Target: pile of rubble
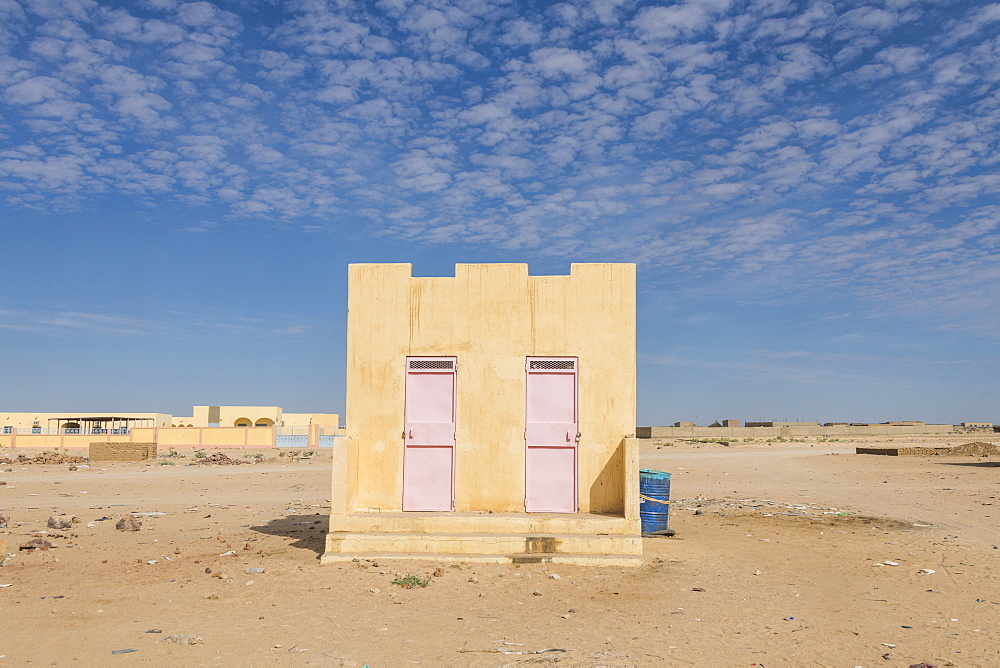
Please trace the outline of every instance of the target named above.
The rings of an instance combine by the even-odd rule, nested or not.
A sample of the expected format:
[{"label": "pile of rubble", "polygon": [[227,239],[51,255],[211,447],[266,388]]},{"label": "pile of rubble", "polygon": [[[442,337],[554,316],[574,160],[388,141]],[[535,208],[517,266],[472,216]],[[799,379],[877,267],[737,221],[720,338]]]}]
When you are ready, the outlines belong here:
[{"label": "pile of rubble", "polygon": [[214,453],[212,454],[195,460],[195,464],[210,465],[234,465],[255,463],[251,461],[231,458],[223,453]]},{"label": "pile of rubble", "polygon": [[49,451],[45,451],[40,454],[33,457],[28,457],[20,453],[16,458],[0,457],[0,464],[69,464],[82,463],[87,461],[85,457]]},{"label": "pile of rubble", "polygon": [[974,456],[981,457],[1000,456],[1000,446],[991,443],[981,442],[971,442],[948,449],[939,453],[955,456]]}]

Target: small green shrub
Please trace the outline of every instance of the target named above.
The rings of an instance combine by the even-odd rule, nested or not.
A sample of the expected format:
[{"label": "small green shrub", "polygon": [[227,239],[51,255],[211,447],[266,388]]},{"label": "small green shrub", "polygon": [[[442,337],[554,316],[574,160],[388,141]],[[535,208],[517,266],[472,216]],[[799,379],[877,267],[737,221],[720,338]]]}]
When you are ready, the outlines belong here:
[{"label": "small green shrub", "polygon": [[206,456],[204,450],[196,450],[194,453],[194,457],[197,459],[205,458]]},{"label": "small green shrub", "polygon": [[397,576],[392,582],[393,585],[397,585],[405,589],[422,588],[426,588],[430,583],[433,577],[429,575],[422,578],[420,576],[413,574],[408,574],[405,576]]}]

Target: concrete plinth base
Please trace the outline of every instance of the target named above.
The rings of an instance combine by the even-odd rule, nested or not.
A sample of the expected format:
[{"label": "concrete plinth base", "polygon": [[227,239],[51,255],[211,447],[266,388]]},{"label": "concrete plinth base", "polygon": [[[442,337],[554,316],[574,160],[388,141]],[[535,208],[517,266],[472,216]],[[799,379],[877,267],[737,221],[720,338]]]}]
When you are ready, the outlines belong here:
[{"label": "concrete plinth base", "polygon": [[585,514],[460,513],[354,513],[331,516],[323,563],[346,561],[356,558],[411,559],[497,563],[555,563],[612,566],[640,566],[643,561],[639,521],[614,516]]}]

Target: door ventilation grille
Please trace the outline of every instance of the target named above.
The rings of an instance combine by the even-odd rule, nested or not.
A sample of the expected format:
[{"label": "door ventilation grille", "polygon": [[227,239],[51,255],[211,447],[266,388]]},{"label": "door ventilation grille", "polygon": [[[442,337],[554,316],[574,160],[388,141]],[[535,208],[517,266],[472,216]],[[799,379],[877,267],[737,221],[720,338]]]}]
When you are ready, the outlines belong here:
[{"label": "door ventilation grille", "polygon": [[410,360],[408,369],[445,369],[449,370],[454,369],[454,360]]},{"label": "door ventilation grille", "polygon": [[531,360],[529,364],[529,369],[536,369],[543,370],[547,369],[560,370],[570,370],[575,369],[576,360]]}]

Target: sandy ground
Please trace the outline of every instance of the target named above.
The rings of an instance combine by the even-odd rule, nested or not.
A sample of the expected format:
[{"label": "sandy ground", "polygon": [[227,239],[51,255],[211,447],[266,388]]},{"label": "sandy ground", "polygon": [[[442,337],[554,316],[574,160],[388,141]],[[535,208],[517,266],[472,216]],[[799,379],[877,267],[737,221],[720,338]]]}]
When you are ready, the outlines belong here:
[{"label": "sandy ground", "polygon": [[[0,665],[188,665],[509,666],[557,663],[566,666],[755,666],[767,665],[902,666],[923,662],[939,666],[978,666],[1000,664],[1000,459],[854,456],[853,443],[758,443],[643,445],[642,465],[672,472],[672,538],[645,539],[646,566],[637,569],[526,565],[517,567],[398,561],[320,566],[328,493],[329,459],[290,460],[273,456],[260,465],[186,466],[192,459],[171,460],[175,465],[114,464],[69,471],[67,465],[0,465],[0,511],[11,518],[0,539],[13,556],[0,571]],[[114,523],[130,511],[163,515],[143,516],[140,532],[116,532]],[[432,574],[427,588],[404,589],[391,583],[397,576]],[[57,547],[43,552],[17,549],[39,531]],[[46,529],[48,516],[64,513],[82,520],[67,530]]]}]

